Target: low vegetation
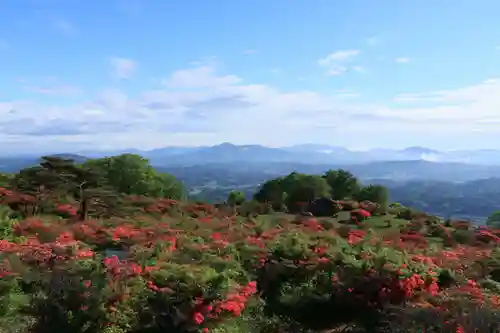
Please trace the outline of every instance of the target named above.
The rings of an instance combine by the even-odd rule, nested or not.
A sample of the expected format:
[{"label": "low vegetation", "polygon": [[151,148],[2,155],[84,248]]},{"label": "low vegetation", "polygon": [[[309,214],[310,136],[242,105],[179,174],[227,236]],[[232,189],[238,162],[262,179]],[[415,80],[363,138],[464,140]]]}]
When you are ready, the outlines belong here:
[{"label": "low vegetation", "polygon": [[351,173],[334,169],[321,176],[294,173],[265,183],[250,201],[240,192],[232,192],[224,203],[214,205],[187,201],[184,186],[172,176],[154,171],[146,160],[132,154],[77,163],[59,158],[45,157],[37,167],[25,169],[3,180],[0,190],[0,332],[68,333],[251,332],[282,333],[387,332],[497,332],[500,328],[500,230],[500,214],[493,214],[488,221],[490,227],[476,227],[467,221],[442,219],[390,202],[387,189],[378,185],[362,186]]}]

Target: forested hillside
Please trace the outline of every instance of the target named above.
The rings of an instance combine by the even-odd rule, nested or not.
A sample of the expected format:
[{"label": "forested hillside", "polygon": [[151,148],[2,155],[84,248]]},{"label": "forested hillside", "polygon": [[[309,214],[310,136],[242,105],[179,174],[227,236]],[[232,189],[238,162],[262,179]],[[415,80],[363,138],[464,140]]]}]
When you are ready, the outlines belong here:
[{"label": "forested hillside", "polygon": [[[428,211],[444,217],[458,217],[469,218],[479,222],[484,221],[491,212],[500,209],[500,178],[492,178],[478,179],[462,182],[430,180],[396,181],[389,179],[366,179],[360,178],[360,182],[364,184],[381,184],[388,188],[390,193],[389,197],[390,201],[402,203],[407,206],[413,207],[419,210]],[[236,190],[243,192],[248,199],[258,190],[260,185],[270,179],[282,176],[284,171],[289,170],[284,168],[281,173],[279,169],[264,171],[251,167],[232,168],[224,165],[200,165],[191,167],[179,168],[159,168],[170,172],[185,183],[191,197],[210,202],[220,202],[225,200],[231,191]],[[308,168],[304,165],[303,170],[318,174],[324,173],[318,166]]]},{"label": "forested hillside", "polygon": [[[491,212],[500,209],[500,178],[491,177],[500,174],[494,167],[454,164],[433,163],[417,161],[396,162],[392,161],[358,165],[349,165],[341,168],[348,170],[358,177],[362,184],[381,184],[388,188],[390,193],[389,200],[445,217],[457,217],[469,219],[482,223]],[[208,163],[201,165],[176,167],[154,166],[155,172],[173,175],[184,183],[184,190],[191,199],[215,203],[225,201],[232,190],[241,191],[247,199],[252,197],[261,184],[271,179],[282,176],[294,171],[309,174],[322,174],[329,169],[338,169],[323,165],[271,163],[266,164],[258,163],[234,164]],[[3,159],[5,170],[16,172],[27,166],[36,165],[37,160],[32,158]],[[89,159],[81,155],[61,154],[55,157],[71,158],[82,164]],[[0,179],[7,177],[5,173]],[[447,170],[444,175],[442,170]]]}]

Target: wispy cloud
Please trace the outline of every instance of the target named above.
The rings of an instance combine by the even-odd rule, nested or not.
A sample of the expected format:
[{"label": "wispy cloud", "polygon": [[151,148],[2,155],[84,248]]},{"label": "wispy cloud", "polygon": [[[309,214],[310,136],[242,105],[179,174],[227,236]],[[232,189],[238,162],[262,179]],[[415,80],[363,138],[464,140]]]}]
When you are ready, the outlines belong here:
[{"label": "wispy cloud", "polygon": [[360,73],[366,73],[366,70],[361,66],[354,66],[353,65],[352,70]]},{"label": "wispy cloud", "polygon": [[114,76],[118,78],[123,79],[130,78],[135,72],[137,68],[137,66],[136,62],[131,59],[118,57],[114,57],[110,59],[110,63],[112,67]]},{"label": "wispy cloud", "polygon": [[339,89],[334,91],[335,96],[339,98],[346,99],[356,98],[360,96],[360,94],[354,91],[347,89]]},{"label": "wispy cloud", "polygon": [[[483,107],[487,103],[493,110],[493,105],[500,105],[500,98],[496,97],[500,95],[500,79],[490,79],[478,84],[462,88],[446,90],[442,90],[423,93],[410,93],[400,94],[395,97],[393,101],[400,102],[406,102],[410,103],[417,102],[434,102],[448,104],[466,103],[466,104],[478,101],[483,102],[477,106]],[[495,113],[499,113],[496,110]]]},{"label": "wispy cloud", "polygon": [[[0,139],[6,143],[12,137],[17,137],[16,147],[46,147],[60,149],[70,146],[68,142],[81,142],[96,149],[106,146],[118,149],[132,146],[148,149],[174,142],[185,145],[215,144],[222,141],[230,141],[236,143],[258,143],[270,145],[286,145],[293,140],[297,142],[334,140],[340,144],[350,144],[353,131],[361,131],[370,135],[374,145],[383,144],[388,137],[409,138],[435,137],[460,138],[468,131],[479,128],[492,135],[498,132],[498,107],[500,103],[500,79],[489,80],[479,84],[461,88],[424,93],[409,93],[396,96],[395,100],[402,104],[371,102],[351,88],[327,92],[293,89],[284,91],[272,85],[247,83],[242,77],[228,73],[220,73],[216,67],[205,64],[176,70],[165,77],[161,86],[154,90],[145,89],[132,96],[117,89],[106,90],[87,100],[71,104],[41,104],[34,101],[0,101]],[[24,85],[42,93],[51,93],[44,82],[22,80]],[[331,56],[332,61],[349,59],[353,53]],[[56,79],[46,79],[53,87],[62,86]]]},{"label": "wispy cloud", "polygon": [[337,51],[330,54],[323,58],[318,60],[318,64],[322,67],[327,68],[327,75],[334,76],[344,74],[349,68],[349,63],[361,52],[358,50],[340,50],[342,51]]},{"label": "wispy cloud", "polygon": [[222,87],[237,84],[242,80],[239,77],[232,75],[221,76],[215,75],[215,68],[207,65],[186,69],[178,70],[171,74],[169,79],[164,82],[166,86],[171,88],[188,89],[215,87]]},{"label": "wispy cloud", "polygon": [[22,89],[28,92],[47,95],[70,96],[83,94],[83,90],[75,86],[69,84],[61,83],[57,78],[53,77],[49,77],[39,80],[19,79],[18,82],[22,85]]},{"label": "wispy cloud", "polygon": [[57,20],[53,22],[53,27],[57,30],[63,34],[67,36],[73,36],[77,33],[76,29],[73,24],[66,20]]},{"label": "wispy cloud", "polygon": [[406,57],[399,57],[395,59],[395,62],[400,63],[406,63],[410,62],[410,59]]},{"label": "wispy cloud", "polygon": [[[347,97],[345,92],[334,93],[330,96],[324,96],[311,91],[298,91],[284,92],[272,86],[260,84],[245,84],[240,76],[218,73],[217,68],[205,66],[175,70],[165,81],[165,85],[157,90],[144,91],[136,97],[131,97],[116,89],[104,92],[100,95],[86,102],[63,106],[53,105],[46,106],[31,102],[16,102],[0,103],[0,113],[9,115],[0,120],[0,133],[23,136],[28,142],[30,137],[36,136],[41,140],[56,136],[66,137],[75,136],[87,138],[108,144],[130,146],[132,137],[141,137],[139,145],[153,147],[160,142],[172,141],[185,143],[189,142],[215,144],[222,138],[236,143],[253,141],[256,132],[263,131],[270,134],[271,141],[283,139],[282,135],[275,136],[277,123],[291,131],[305,131],[304,126],[316,126],[316,113],[320,112],[327,117],[329,109],[335,115],[335,108]],[[37,119],[28,123],[26,119]],[[15,114],[7,114],[14,109]],[[241,123],[242,116],[247,120]],[[239,124],[237,128],[233,127],[235,123]]]}]

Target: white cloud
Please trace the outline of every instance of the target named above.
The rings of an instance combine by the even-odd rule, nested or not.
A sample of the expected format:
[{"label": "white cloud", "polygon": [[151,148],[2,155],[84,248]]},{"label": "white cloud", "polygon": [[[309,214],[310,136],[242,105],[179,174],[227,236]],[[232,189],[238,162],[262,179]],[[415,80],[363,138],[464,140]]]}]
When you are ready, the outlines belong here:
[{"label": "white cloud", "polygon": [[136,62],[130,59],[117,57],[114,57],[110,59],[110,63],[113,69],[114,75],[119,78],[123,79],[128,78],[132,76],[136,70],[137,66]]},{"label": "white cloud", "polygon": [[395,97],[394,101],[398,103],[403,103],[406,105],[400,109],[385,110],[382,114],[395,116],[396,114],[403,119],[419,121],[423,120],[434,121],[446,121],[455,125],[459,123],[470,125],[473,124],[490,124],[497,121],[493,121],[498,118],[498,111],[500,108],[500,78],[495,79],[490,79],[478,84],[460,88],[422,93],[413,93],[401,94]]},{"label": "white cloud", "polygon": [[330,54],[325,58],[324,58],[319,61],[321,65],[328,65],[333,62],[345,61],[348,60],[353,57],[357,56],[360,52],[359,50],[344,50],[342,51],[338,51]]},{"label": "white cloud", "polygon": [[[325,96],[309,91],[282,92],[270,86],[257,84],[244,84],[240,77],[233,75],[218,75],[213,67],[202,66],[175,71],[160,89],[147,91],[135,98],[115,89],[107,90],[92,100],[72,106],[44,106],[31,102],[13,101],[0,106],[1,132],[5,135],[21,135],[29,139],[34,136],[41,138],[49,136],[80,137],[95,141],[97,149],[103,142],[121,144],[115,139],[121,135],[126,139],[129,131],[126,146],[163,146],[171,143],[169,138],[191,136],[195,138],[203,137],[207,144],[216,143],[220,140],[226,141],[243,142],[260,141],[262,132],[275,134],[277,124],[289,129],[306,130],[308,121],[312,120],[315,112],[335,111],[331,105],[342,105],[342,100],[346,98],[345,93]],[[277,136],[273,134],[268,143],[285,143],[286,137]],[[34,114],[40,115],[34,118]]]},{"label": "white cloud", "polygon": [[366,73],[366,70],[361,66],[353,66],[352,69],[354,71],[362,73]]},{"label": "white cloud", "polygon": [[347,89],[337,89],[339,90],[335,90],[334,93],[337,98],[348,99],[357,98],[355,97],[360,97],[360,94],[354,91]]},{"label": "white cloud", "polygon": [[401,101],[412,102],[429,102],[452,103],[466,103],[486,100],[489,102],[500,100],[500,95],[496,93],[500,92],[500,79],[496,78],[486,80],[478,84],[460,88],[445,90],[434,91],[425,93],[419,93],[403,94],[396,96],[395,100],[401,102]]},{"label": "white cloud", "polygon": [[406,57],[399,57],[395,59],[395,62],[400,63],[406,63],[410,62],[410,59]]},{"label": "white cloud", "polygon": [[376,104],[366,100],[354,90],[346,89],[323,93],[307,90],[283,91],[269,85],[246,83],[240,76],[219,74],[215,67],[202,65],[175,71],[156,89],[149,88],[134,96],[113,88],[108,89],[91,99],[70,105],[40,103],[20,100],[0,103],[0,140],[5,143],[0,149],[26,149],[55,147],[59,150],[81,147],[94,149],[138,147],[151,148],[172,145],[208,145],[228,141],[238,144],[257,143],[275,146],[307,142],[333,143],[337,145],[366,145],[366,137],[372,146],[414,145],[457,144],[468,133],[473,133],[467,143],[477,142],[475,138],[498,135],[498,111],[500,107],[500,78],[467,87],[424,93],[407,93],[396,96],[394,100],[397,104]]},{"label": "white cloud", "polygon": [[239,83],[242,80],[238,77],[233,75],[221,76],[215,75],[215,68],[205,65],[202,66],[175,71],[165,83],[168,87],[173,88],[189,89],[196,88],[215,88]]},{"label": "white cloud", "polygon": [[318,60],[318,64],[322,67],[325,67],[327,70],[327,74],[333,76],[340,75],[346,72],[349,68],[349,63],[361,52],[358,50],[340,50],[342,51],[337,51],[330,54],[325,57]]},{"label": "white cloud", "polygon": [[84,92],[78,87],[60,82],[57,78],[53,77],[47,77],[37,80],[22,79],[18,80],[21,84],[23,89],[28,92],[47,95],[60,95],[64,96],[79,95]]}]

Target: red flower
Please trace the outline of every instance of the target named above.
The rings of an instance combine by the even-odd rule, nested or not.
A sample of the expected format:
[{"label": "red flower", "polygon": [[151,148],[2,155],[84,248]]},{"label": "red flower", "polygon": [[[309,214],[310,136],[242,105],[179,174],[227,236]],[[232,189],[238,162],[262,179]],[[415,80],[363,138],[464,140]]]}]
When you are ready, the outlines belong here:
[{"label": "red flower", "polygon": [[199,312],[195,312],[193,315],[193,319],[196,324],[198,325],[202,323],[205,319],[205,317]]}]

